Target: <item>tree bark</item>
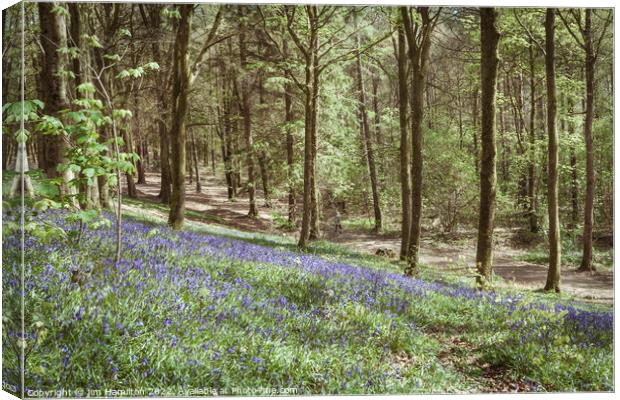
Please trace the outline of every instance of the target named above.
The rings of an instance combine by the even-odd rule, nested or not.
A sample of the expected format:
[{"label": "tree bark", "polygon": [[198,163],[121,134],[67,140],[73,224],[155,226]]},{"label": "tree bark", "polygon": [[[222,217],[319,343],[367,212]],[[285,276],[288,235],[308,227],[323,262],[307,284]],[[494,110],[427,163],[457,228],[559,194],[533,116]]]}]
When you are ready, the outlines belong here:
[{"label": "tree bark", "polygon": [[178,6],[180,13],[174,47],[173,80],[173,101],[171,133],[172,179],[172,189],[168,224],[175,229],[181,229],[184,222],[185,200],[186,146],[186,119],[188,108],[188,99],[190,87],[189,45],[193,4],[184,4]]},{"label": "tree bark", "polygon": [[[70,15],[70,37],[68,41],[69,47],[81,48],[81,23],[80,12],[78,3],[67,3],[68,10]],[[75,76],[75,97],[80,99],[81,95],[77,89],[80,84],[84,82],[84,80],[81,71],[81,66],[80,57],[76,57],[72,59],[72,71]]]},{"label": "tree bark", "polygon": [[316,115],[317,107],[318,87],[315,87],[318,82],[318,71],[315,67],[318,48],[318,29],[315,16],[316,12],[316,6],[306,6],[309,19],[309,45],[305,57],[305,84],[304,109],[305,115],[304,138],[304,184],[303,203],[302,224],[298,246],[303,249],[306,247],[306,242],[313,237],[310,236],[311,227],[314,232],[312,236],[317,236],[318,217],[315,208],[317,204],[315,185],[315,157],[316,153],[313,150],[313,143],[316,132]]},{"label": "tree bark", "polygon": [[196,141],[195,136],[194,129],[190,130],[192,151],[193,165],[195,174],[196,182],[196,192],[201,194],[201,185],[199,167],[199,160]]},{"label": "tree bark", "polygon": [[593,246],[593,220],[595,179],[594,166],[593,139],[592,129],[594,113],[594,77],[595,59],[592,41],[592,28],[591,19],[592,9],[586,7],[585,14],[584,42],[586,57],[585,65],[586,85],[586,110],[584,132],[586,151],[586,188],[584,212],[583,243],[583,254],[579,271],[586,271],[590,272],[595,270],[592,260]]},{"label": "tree bark", "polygon": [[409,98],[408,89],[406,48],[405,35],[402,25],[399,25],[398,32],[398,67],[399,89],[399,115],[400,137],[400,174],[401,188],[402,210],[401,233],[401,247],[400,256],[401,260],[406,260],[409,254],[409,241],[411,217],[410,214],[411,200],[409,154],[408,140],[409,140],[407,119]]},{"label": "tree bark", "polygon": [[[292,85],[288,82],[284,87],[285,119],[286,141],[287,165],[288,197],[288,221],[290,226],[295,226],[297,222],[296,209],[296,202],[295,185],[293,176],[294,162],[294,140],[292,124],[294,120],[292,105]],[[288,48],[287,41],[283,40],[283,53],[285,57],[288,56]]]},{"label": "tree bark", "polygon": [[406,36],[409,46],[409,56],[412,67],[412,101],[411,105],[412,131],[411,139],[412,151],[412,171],[411,178],[412,182],[411,189],[412,197],[411,220],[408,256],[408,264],[405,270],[405,275],[412,275],[416,272],[418,265],[420,238],[421,232],[423,159],[422,146],[422,124],[424,117],[424,95],[428,65],[428,58],[430,50],[431,41],[430,37],[433,29],[433,24],[429,16],[429,7],[419,7],[418,12],[421,17],[421,24],[414,29],[407,7],[400,7]]},{"label": "tree bark", "polygon": [[264,207],[268,208],[272,207],[271,202],[269,182],[269,174],[267,161],[267,157],[264,151],[260,150],[258,157],[258,161],[260,170],[264,201]]},{"label": "tree bark", "polygon": [[538,226],[536,194],[536,143],[535,126],[536,108],[535,65],[534,44],[530,43],[529,49],[530,67],[530,119],[529,140],[528,157],[529,155],[528,170],[528,204],[529,226],[530,232],[534,233],[538,232]]},{"label": "tree bark", "polygon": [[[377,177],[373,146],[367,112],[366,105],[366,96],[362,70],[361,55],[358,50],[356,59],[357,82],[359,99],[359,113],[361,118],[360,125],[363,140],[365,144],[366,156],[370,179],[373,201],[374,218],[375,222],[374,228],[374,232],[380,232],[382,225],[382,219],[377,182]],[[356,46],[359,51],[361,47],[359,33],[356,37]]]},{"label": "tree bark", "polygon": [[[40,2],[38,6],[40,27],[40,41],[43,52],[40,80],[42,100],[45,104],[45,112],[50,115],[58,116],[59,111],[68,108],[69,104],[67,96],[67,81],[60,72],[66,69],[66,57],[57,49],[67,47],[67,32],[64,14],[53,12],[53,8],[59,3],[46,3]],[[46,136],[43,140],[41,166],[50,178],[59,176],[56,168],[64,159],[64,154],[67,148],[63,135]]]},{"label": "tree bark", "polygon": [[480,173],[480,205],[476,262],[478,272],[477,281],[478,287],[483,288],[491,282],[493,259],[493,237],[496,195],[496,154],[495,131],[496,87],[498,61],[497,50],[499,35],[496,25],[496,12],[494,8],[480,8],[481,45],[481,141],[482,147]]},{"label": "tree bark", "polygon": [[479,114],[478,99],[478,90],[476,89],[473,94],[473,114],[472,112],[473,120],[473,147],[474,159],[475,173],[479,175],[480,167],[480,156],[478,146],[478,139],[477,134]]},{"label": "tree bark", "polygon": [[245,35],[247,26],[243,12],[244,6],[238,6],[239,26],[239,48],[240,66],[242,71],[241,88],[241,108],[243,120],[243,125],[246,149],[247,154],[246,156],[248,180],[247,184],[249,200],[249,207],[248,216],[252,218],[258,216],[258,212],[255,202],[254,150],[253,149],[253,142],[251,126],[251,115],[249,75],[247,67],[247,55]]},{"label": "tree bark", "polygon": [[168,135],[166,124],[163,119],[159,119],[158,124],[160,144],[160,159],[161,179],[159,197],[162,203],[168,204],[170,201],[172,189],[171,188],[171,177],[170,154],[170,139]]},{"label": "tree bark", "polygon": [[[573,229],[577,226],[579,217],[579,202],[578,204],[579,193],[577,168],[576,145],[574,141],[571,141],[570,156],[571,184],[571,228]],[[571,119],[568,122],[568,132],[570,137],[574,137],[574,124]],[[574,111],[574,106],[573,101],[568,95],[568,111],[571,115]]]},{"label": "tree bark", "polygon": [[547,87],[547,121],[548,151],[548,205],[549,227],[549,266],[545,290],[550,291],[560,292],[561,245],[560,238],[560,226],[558,204],[558,166],[559,152],[558,145],[559,141],[556,129],[556,108],[555,63],[555,46],[554,42],[555,22],[555,11],[552,7],[546,10],[545,29],[546,42],[545,49],[545,56]]},{"label": "tree bark", "polygon": [[314,53],[312,67],[313,72],[311,97],[312,99],[312,119],[311,126],[312,130],[311,141],[311,148],[313,163],[312,162],[311,185],[311,219],[309,237],[310,240],[314,240],[319,239],[321,235],[320,228],[320,203],[316,168],[317,148],[317,136],[318,124],[320,80],[319,58],[318,10],[316,6],[311,6],[309,15],[312,21],[311,23],[314,27],[315,35],[315,45],[310,47]]},{"label": "tree bark", "polygon": [[[134,177],[132,172],[127,172],[126,175],[127,187],[127,191],[128,197],[133,198],[137,198],[137,192]],[[128,154],[133,152],[133,141],[131,135],[126,128],[122,128],[122,136],[125,143],[125,150]],[[119,184],[120,187],[120,181]]]},{"label": "tree bark", "polygon": [[[167,94],[168,96],[165,79],[165,74],[159,73],[156,82],[157,87],[156,91],[157,95],[157,108],[160,114],[157,120],[159,136],[160,154],[159,152],[161,176],[159,198],[163,204],[169,204],[171,196],[171,177],[170,154],[170,138],[168,135],[168,129],[164,117],[165,114],[168,109]],[[148,5],[149,12],[151,33],[155,40],[152,40],[151,44],[154,60],[160,60],[164,58],[160,47],[161,31],[161,9],[164,7],[160,5]]]}]

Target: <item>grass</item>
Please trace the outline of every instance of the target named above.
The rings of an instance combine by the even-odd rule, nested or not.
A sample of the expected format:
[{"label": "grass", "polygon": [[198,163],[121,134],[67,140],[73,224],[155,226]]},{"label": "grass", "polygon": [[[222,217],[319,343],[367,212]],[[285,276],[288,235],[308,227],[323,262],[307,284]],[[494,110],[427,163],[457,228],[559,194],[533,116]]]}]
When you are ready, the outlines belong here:
[{"label": "grass", "polygon": [[[580,244],[576,244],[576,241],[566,234],[567,237],[562,239],[562,264],[575,268],[579,268],[582,258],[582,249]],[[593,265],[597,271],[609,271],[613,270],[613,249],[600,248],[594,245],[593,250]],[[524,261],[544,265],[549,263],[549,256],[546,244],[541,244],[528,251],[523,255],[518,258]]]},{"label": "grass", "polygon": [[[169,214],[169,207],[167,204],[163,204],[159,202],[146,199],[134,199],[126,197],[123,200],[123,204],[125,204],[142,208],[149,210],[154,210],[165,214]],[[186,209],[185,212],[186,217],[202,222],[209,223],[222,223],[221,218],[204,212],[200,212],[188,209]]]},{"label": "grass", "polygon": [[[60,387],[96,390],[153,388],[144,395],[187,394],[194,388],[211,388],[221,394],[427,393],[521,390],[532,391],[613,390],[612,316],[608,307],[573,305],[568,299],[511,290],[479,292],[471,288],[471,279],[450,275],[437,282],[429,268],[421,270],[421,280],[402,277],[399,263],[357,253],[329,242],[314,242],[307,253],[298,253],[293,238],[250,233],[189,221],[184,232],[171,231],[160,219],[142,212],[125,214],[122,261],[116,265],[111,262],[114,247],[112,228],[87,230],[81,245],[27,235],[26,338],[18,337],[18,234],[5,219],[3,250],[4,353],[3,378],[9,385],[18,383],[18,346],[27,347],[26,387],[47,390]],[[49,223],[70,229],[59,212],[27,217],[32,224]],[[79,284],[71,281],[73,269],[80,269]]]}]

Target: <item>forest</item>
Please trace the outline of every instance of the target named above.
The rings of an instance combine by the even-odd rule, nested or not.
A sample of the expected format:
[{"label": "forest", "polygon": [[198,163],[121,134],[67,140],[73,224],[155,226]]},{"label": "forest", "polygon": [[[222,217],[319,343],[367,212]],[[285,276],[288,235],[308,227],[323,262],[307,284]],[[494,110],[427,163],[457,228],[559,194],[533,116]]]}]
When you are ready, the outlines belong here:
[{"label": "forest", "polygon": [[2,365],[3,390],[21,397],[88,397],[614,391],[613,320],[614,9],[608,8],[487,8],[467,7],[24,2],[2,10]]}]

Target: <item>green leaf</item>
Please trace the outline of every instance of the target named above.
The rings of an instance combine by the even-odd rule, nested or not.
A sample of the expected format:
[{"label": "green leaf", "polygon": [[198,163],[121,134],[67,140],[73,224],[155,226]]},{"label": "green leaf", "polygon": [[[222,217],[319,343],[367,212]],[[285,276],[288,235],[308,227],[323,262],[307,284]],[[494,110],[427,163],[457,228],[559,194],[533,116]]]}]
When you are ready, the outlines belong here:
[{"label": "green leaf", "polygon": [[77,86],[77,88],[78,92],[83,94],[86,93],[91,93],[89,94],[95,93],[95,86],[90,82],[86,82]]},{"label": "green leaf", "polygon": [[90,178],[92,178],[95,174],[95,169],[93,168],[87,168],[83,170],[82,169],[82,174],[87,177]]}]

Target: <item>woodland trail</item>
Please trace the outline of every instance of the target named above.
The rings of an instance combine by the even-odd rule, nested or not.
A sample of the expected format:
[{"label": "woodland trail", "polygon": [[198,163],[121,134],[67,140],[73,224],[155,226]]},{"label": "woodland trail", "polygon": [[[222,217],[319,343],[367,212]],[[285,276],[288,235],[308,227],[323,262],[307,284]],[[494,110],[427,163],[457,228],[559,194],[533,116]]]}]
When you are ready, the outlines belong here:
[{"label": "woodland trail", "polygon": [[[202,193],[196,193],[195,183],[186,185],[186,211],[204,214],[198,222],[205,222],[245,231],[284,235],[296,238],[297,232],[287,232],[277,229],[274,219],[274,212],[286,215],[287,205],[273,200],[270,208],[264,206],[262,192],[257,190],[256,200],[259,211],[258,218],[248,218],[247,213],[250,204],[246,193],[240,192],[235,202],[228,201],[226,183],[212,174],[204,174],[201,179]],[[474,231],[460,233],[457,239],[430,233],[423,235],[420,258],[422,264],[438,268],[438,272],[445,271],[474,275],[476,236]],[[545,283],[547,271],[547,266],[523,261],[517,258],[526,251],[514,247],[510,243],[511,230],[497,228],[493,267],[494,273],[513,285],[531,289],[540,289]],[[613,271],[605,271],[590,273],[578,273],[571,267],[563,266],[561,287],[564,292],[585,300],[609,304],[613,302]],[[374,234],[367,232],[345,230],[340,236],[335,234],[329,218],[323,227],[323,239],[363,252],[374,254],[378,248],[390,249],[398,256],[400,249],[400,238],[395,234]],[[157,202],[160,184],[160,176],[156,173],[146,173],[147,183],[137,185],[139,199]],[[194,216],[188,214],[187,219],[196,220]]]}]

